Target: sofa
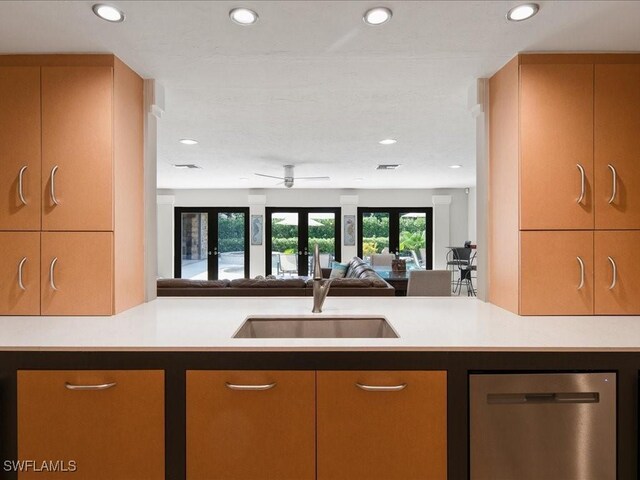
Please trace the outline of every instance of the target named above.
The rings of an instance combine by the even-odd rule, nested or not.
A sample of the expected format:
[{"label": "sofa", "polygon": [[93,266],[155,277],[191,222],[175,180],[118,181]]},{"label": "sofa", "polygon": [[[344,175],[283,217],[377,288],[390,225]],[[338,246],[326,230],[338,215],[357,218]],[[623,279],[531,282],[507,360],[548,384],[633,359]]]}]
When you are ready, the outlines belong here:
[{"label": "sofa", "polygon": [[[274,279],[270,278],[243,279],[229,280],[201,280],[179,279],[157,279],[157,296],[313,296],[313,279],[291,278]],[[333,279],[328,296],[395,296],[395,289],[378,275],[371,267],[358,257],[354,257],[349,264],[344,278]],[[323,277],[328,278],[332,269],[323,269]]]}]

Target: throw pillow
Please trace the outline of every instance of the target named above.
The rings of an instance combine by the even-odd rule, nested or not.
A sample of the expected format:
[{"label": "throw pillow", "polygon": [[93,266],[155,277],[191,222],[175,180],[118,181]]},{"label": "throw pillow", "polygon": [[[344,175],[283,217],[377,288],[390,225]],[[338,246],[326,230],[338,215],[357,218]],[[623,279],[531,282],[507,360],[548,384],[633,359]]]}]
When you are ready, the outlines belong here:
[{"label": "throw pillow", "polygon": [[332,262],[332,267],[329,279],[340,278],[344,278],[346,274],[348,266],[348,264],[342,264],[338,262]]}]

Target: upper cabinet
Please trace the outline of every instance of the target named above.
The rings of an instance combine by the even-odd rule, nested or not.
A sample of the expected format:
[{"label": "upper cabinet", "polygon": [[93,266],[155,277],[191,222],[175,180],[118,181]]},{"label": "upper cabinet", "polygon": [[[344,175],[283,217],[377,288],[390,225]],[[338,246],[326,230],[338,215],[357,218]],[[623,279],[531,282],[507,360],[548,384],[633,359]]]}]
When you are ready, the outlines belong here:
[{"label": "upper cabinet", "polygon": [[594,145],[595,161],[595,229],[640,229],[640,64],[604,64],[595,66],[595,141]]},{"label": "upper cabinet", "polygon": [[0,230],[40,230],[40,210],[41,196],[40,192],[41,164],[40,87],[40,67],[0,67]]},{"label": "upper cabinet", "polygon": [[42,212],[42,230],[64,230],[109,231],[113,229],[113,68],[109,67],[42,67],[42,187],[43,191]]},{"label": "upper cabinet", "polygon": [[520,199],[521,203],[520,228],[524,230],[557,229],[594,229],[593,188],[593,64],[526,64],[520,66]]}]

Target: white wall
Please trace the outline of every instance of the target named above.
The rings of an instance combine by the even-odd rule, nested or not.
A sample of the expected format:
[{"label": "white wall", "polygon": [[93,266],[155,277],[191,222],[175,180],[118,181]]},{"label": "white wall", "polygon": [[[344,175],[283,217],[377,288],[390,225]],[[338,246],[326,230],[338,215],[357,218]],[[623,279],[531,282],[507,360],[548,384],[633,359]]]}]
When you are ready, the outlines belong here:
[{"label": "white wall", "polygon": [[[447,239],[442,245],[434,245],[434,268],[446,255],[446,245],[462,245],[469,237],[469,222],[468,215],[469,201],[464,189],[371,189],[367,190],[347,189],[245,189],[175,190],[161,189],[157,191],[159,200],[166,202],[158,206],[158,276],[173,277],[173,216],[169,216],[167,210],[167,196],[171,197],[175,206],[214,207],[250,207],[251,214],[264,213],[264,207],[342,207],[342,214],[355,214],[358,207],[433,207],[433,196],[451,196],[451,202],[448,206],[448,214],[446,232],[438,231],[440,227],[434,220],[434,239],[437,232]],[[250,248],[250,271],[252,276],[264,273],[265,255],[263,246]],[[343,261],[355,255],[356,248],[342,245]],[[340,205],[345,196],[357,196],[357,205],[349,204]],[[264,205],[256,202],[259,196],[264,196]]]}]

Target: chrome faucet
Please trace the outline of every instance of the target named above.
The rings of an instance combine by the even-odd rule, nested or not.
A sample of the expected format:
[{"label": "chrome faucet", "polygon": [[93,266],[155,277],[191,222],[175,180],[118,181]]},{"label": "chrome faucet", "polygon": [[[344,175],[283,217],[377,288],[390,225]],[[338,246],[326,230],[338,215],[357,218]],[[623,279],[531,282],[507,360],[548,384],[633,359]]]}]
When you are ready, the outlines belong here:
[{"label": "chrome faucet", "polygon": [[323,280],[322,273],[322,269],[319,256],[319,247],[317,242],[314,247],[314,266],[313,289],[313,306],[312,313],[321,313],[324,302],[328,294],[332,280],[333,279]]}]

